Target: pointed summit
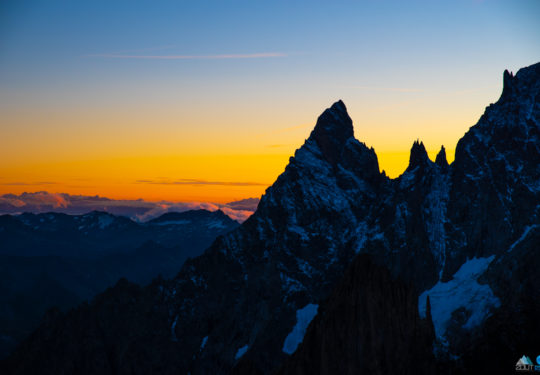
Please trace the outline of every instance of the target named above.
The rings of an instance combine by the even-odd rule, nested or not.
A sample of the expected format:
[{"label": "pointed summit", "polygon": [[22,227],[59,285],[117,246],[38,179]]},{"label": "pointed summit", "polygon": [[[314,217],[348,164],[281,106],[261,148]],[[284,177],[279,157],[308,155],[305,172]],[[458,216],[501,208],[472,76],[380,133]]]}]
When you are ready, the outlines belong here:
[{"label": "pointed summit", "polygon": [[410,155],[409,164],[406,171],[410,171],[418,166],[423,166],[428,164],[429,160],[423,141],[416,140],[413,144]]},{"label": "pointed summit", "polygon": [[501,98],[505,98],[509,97],[512,93],[513,89],[513,83],[515,78],[512,72],[507,71],[506,69],[503,74],[503,90],[501,96]]},{"label": "pointed summit", "polygon": [[448,165],[449,165],[447,161],[445,149],[443,145],[442,145],[440,150],[436,157],[435,162],[438,166],[444,169],[448,167]]},{"label": "pointed summit", "polygon": [[321,114],[318,119],[315,127],[310,136],[310,138],[316,141],[326,159],[334,166],[339,161],[343,146],[348,139],[354,137],[354,134],[352,121],[348,114],[344,103],[340,99]]}]

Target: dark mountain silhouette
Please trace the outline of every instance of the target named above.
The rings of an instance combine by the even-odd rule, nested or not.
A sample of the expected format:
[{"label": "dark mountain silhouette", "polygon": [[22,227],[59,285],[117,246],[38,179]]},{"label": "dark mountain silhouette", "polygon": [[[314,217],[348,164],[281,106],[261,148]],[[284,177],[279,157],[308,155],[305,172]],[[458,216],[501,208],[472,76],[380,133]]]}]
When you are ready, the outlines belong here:
[{"label": "dark mountain silhouette", "polygon": [[124,218],[101,212],[94,212],[84,215],[72,216],[60,213],[9,215],[0,216],[0,333],[0,355],[5,356],[14,345],[36,328],[45,311],[55,306],[64,311],[94,296],[124,277],[136,283],[147,284],[160,274],[166,277],[173,277],[187,258],[199,255],[219,236],[235,228],[239,225],[220,211],[213,212],[198,210],[179,213],[170,213],[143,224]]},{"label": "dark mountain silhouette", "polygon": [[455,161],[448,166],[443,148],[433,163],[419,140],[412,145],[409,167],[395,180],[380,173],[375,151],[354,138],[352,122],[341,100],[321,114],[312,133],[259,203],[257,211],[239,228],[217,239],[201,256],[186,261],[178,275],[170,280],[158,280],[144,289],[123,282],[71,313],[51,316],[2,364],[8,373],[113,373],[267,374],[348,371],[400,372],[399,363],[407,367],[406,372],[472,372],[485,365],[500,371],[511,371],[524,351],[537,350],[535,342],[540,333],[536,317],[540,315],[540,306],[531,296],[540,289],[538,274],[540,217],[540,63],[520,70],[515,76],[505,71],[503,94],[457,144]]},{"label": "dark mountain silhouette", "polygon": [[[413,288],[400,280],[393,279],[387,268],[374,264],[368,255],[360,254],[355,259],[328,300],[324,302],[305,335],[302,343],[278,373],[285,374],[309,375],[314,374],[346,374],[351,373],[364,374],[435,374],[437,368],[432,349],[434,334],[430,319],[422,320],[418,312],[418,298]],[[235,372],[244,373],[240,363]]]}]

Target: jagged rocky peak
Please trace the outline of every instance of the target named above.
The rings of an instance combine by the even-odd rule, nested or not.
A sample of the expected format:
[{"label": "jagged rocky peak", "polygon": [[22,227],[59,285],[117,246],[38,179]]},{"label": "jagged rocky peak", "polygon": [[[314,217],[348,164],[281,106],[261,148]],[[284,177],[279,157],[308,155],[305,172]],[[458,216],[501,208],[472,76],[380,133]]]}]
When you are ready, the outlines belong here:
[{"label": "jagged rocky peak", "polygon": [[539,89],[540,63],[537,63],[530,66],[520,69],[515,75],[507,70],[504,71],[503,76],[503,89],[501,99],[508,100],[514,95],[524,94],[530,94],[537,91]]},{"label": "jagged rocky peak", "polygon": [[503,74],[503,86],[502,97],[507,97],[511,95],[512,91],[514,77],[513,73],[508,71],[509,70],[505,70]]},{"label": "jagged rocky peak", "polygon": [[445,149],[446,148],[442,145],[440,150],[436,157],[435,162],[435,164],[442,168],[447,168],[449,164],[448,165]]},{"label": "jagged rocky peak", "polygon": [[407,171],[411,171],[417,167],[422,167],[427,165],[430,161],[426,150],[422,141],[416,140],[413,144],[411,149],[409,163]]},{"label": "jagged rocky peak", "polygon": [[[501,152],[522,153],[521,157],[529,158],[538,154],[538,139],[540,128],[538,118],[540,111],[540,62],[530,66],[519,69],[515,75],[506,70],[503,75],[503,91],[497,102],[488,106],[476,125],[472,127],[458,143],[456,147],[454,166],[460,169],[463,164],[478,165],[479,159],[484,162],[497,163],[498,158],[493,158],[494,151]],[[504,157],[509,160],[515,157],[508,158],[509,154]]]},{"label": "jagged rocky peak", "polygon": [[344,103],[340,99],[321,114],[318,119],[315,127],[310,136],[310,138],[315,140],[320,148],[325,158],[332,164],[337,164],[340,160],[342,150],[347,140],[354,137],[354,133],[352,121],[348,114]]},{"label": "jagged rocky peak", "polygon": [[[343,103],[339,101],[321,115],[311,135],[273,185],[267,189],[255,214],[236,230],[218,238],[201,256],[187,261],[174,280],[159,280],[143,290],[119,286],[84,306],[43,324],[0,368],[0,373],[72,373],[105,373],[114,367],[119,374],[136,368],[141,373],[227,374],[235,364],[247,364],[243,373],[272,374],[286,358],[285,344],[291,336],[299,346],[285,369],[295,374],[354,373],[350,370],[373,364],[365,373],[454,373],[452,362],[464,363],[463,373],[485,373],[486,362],[497,370],[512,368],[518,356],[511,350],[534,347],[539,331],[536,321],[540,313],[540,303],[530,296],[540,289],[539,208],[540,68],[540,63],[507,76],[511,97],[494,104],[458,144],[449,175],[429,160],[424,144],[417,140],[412,146],[408,171],[393,184],[379,174],[375,152],[353,138],[353,126]],[[432,352],[451,362],[436,370],[425,365]],[[307,330],[296,328],[308,321],[302,313],[318,304],[317,313]],[[444,147],[438,156],[438,164],[446,160]],[[517,127],[528,130],[516,138]]]}]

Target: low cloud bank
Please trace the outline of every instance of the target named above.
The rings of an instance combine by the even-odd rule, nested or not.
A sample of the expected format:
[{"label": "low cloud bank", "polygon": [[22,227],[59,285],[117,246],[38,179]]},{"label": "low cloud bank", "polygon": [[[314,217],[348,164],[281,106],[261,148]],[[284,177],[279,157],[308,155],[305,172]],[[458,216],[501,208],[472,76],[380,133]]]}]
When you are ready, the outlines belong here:
[{"label": "low cloud bank", "polygon": [[69,214],[84,214],[95,210],[108,212],[117,215],[126,216],[138,221],[147,221],[168,212],[180,212],[197,209],[205,209],[211,211],[221,210],[233,219],[243,223],[256,210],[259,200],[258,198],[251,198],[223,204],[208,202],[170,202],[166,201],[154,202],[142,200],[116,200],[98,196],[71,195],[64,193],[52,193],[41,191],[32,193],[23,193],[19,195],[7,194],[0,196],[0,214],[16,214],[26,212],[38,213],[49,212],[59,212]]}]

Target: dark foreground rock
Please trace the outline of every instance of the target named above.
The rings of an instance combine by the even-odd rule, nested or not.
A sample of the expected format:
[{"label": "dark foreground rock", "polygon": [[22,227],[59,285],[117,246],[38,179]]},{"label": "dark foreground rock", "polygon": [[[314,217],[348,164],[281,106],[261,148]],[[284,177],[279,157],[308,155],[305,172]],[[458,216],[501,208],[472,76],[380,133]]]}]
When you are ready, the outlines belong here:
[{"label": "dark foreground rock", "polygon": [[277,374],[283,375],[350,374],[434,374],[436,367],[433,352],[434,331],[429,314],[427,319],[421,319],[418,312],[417,297],[413,287],[399,280],[394,280],[387,269],[374,264],[368,255],[358,255],[329,299],[319,308],[319,312],[309,327],[302,343]]}]

